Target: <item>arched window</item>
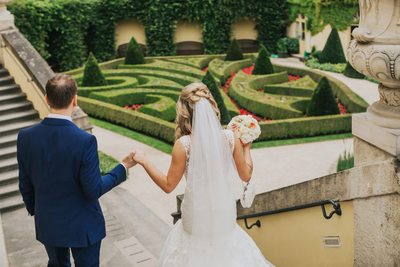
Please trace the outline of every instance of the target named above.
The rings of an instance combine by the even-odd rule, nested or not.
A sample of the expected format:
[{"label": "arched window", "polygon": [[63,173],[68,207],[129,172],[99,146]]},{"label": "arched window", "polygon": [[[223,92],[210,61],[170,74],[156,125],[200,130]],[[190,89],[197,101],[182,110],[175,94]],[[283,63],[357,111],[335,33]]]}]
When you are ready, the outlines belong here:
[{"label": "arched window", "polygon": [[247,19],[241,19],[243,20],[239,20],[232,24],[232,38],[238,39],[237,40],[243,52],[248,53],[253,52],[257,52],[258,50],[258,33],[256,29],[256,24],[253,20]]},{"label": "arched window", "polygon": [[200,23],[192,23],[181,21],[177,22],[176,30],[174,35],[174,39],[176,46],[176,50],[178,55],[192,55],[203,54],[204,50],[202,32],[202,28]]},{"label": "arched window", "polygon": [[132,37],[134,37],[141,46],[143,50],[144,54],[146,54],[146,38],[144,26],[143,24],[136,20],[124,20],[116,23],[115,35],[116,45],[118,52],[119,57],[125,57],[127,47]]}]

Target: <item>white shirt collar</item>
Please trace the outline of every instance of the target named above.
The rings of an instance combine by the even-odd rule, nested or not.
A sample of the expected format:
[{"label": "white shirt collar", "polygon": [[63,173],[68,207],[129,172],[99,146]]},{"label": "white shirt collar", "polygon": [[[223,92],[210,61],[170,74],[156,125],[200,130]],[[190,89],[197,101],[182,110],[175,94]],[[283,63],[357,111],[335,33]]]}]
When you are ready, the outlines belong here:
[{"label": "white shirt collar", "polygon": [[72,118],[70,116],[58,114],[57,114],[52,113],[48,114],[47,118],[59,119],[63,119],[68,120],[72,122]]}]

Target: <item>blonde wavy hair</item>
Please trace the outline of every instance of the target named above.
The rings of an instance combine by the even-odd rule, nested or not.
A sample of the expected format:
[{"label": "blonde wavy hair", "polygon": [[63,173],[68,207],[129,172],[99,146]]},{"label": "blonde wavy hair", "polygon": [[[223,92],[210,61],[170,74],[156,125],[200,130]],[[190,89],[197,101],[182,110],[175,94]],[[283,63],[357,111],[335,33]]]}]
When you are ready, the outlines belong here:
[{"label": "blonde wavy hair", "polygon": [[176,125],[175,138],[176,140],[185,135],[190,135],[192,132],[192,120],[193,116],[194,106],[196,102],[203,98],[207,99],[210,103],[218,118],[220,119],[220,112],[218,108],[217,104],[207,86],[203,83],[199,82],[195,82],[190,84],[183,89],[180,96],[176,106]]}]

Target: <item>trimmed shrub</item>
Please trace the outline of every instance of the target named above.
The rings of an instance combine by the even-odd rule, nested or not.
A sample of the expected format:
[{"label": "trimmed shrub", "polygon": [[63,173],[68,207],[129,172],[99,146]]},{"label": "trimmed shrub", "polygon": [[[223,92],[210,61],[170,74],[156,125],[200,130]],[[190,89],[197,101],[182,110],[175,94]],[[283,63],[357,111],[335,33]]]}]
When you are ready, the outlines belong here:
[{"label": "trimmed shrub", "polygon": [[329,83],[326,77],[323,77],[320,81],[312,96],[311,101],[307,109],[307,116],[317,116],[328,115],[339,114],[340,112],[331,88]]},{"label": "trimmed shrub", "polygon": [[325,63],[321,64],[318,60],[317,58],[309,58],[311,59],[307,60],[305,65],[309,67],[314,69],[318,69],[326,71],[334,72],[339,73],[343,73],[345,69],[346,65],[347,64],[342,63],[334,64],[329,63]]},{"label": "trimmed shrub", "polygon": [[259,74],[269,74],[274,73],[274,70],[272,64],[270,60],[270,54],[267,50],[262,44],[257,58],[255,64],[252,74],[256,75]]},{"label": "trimmed shrub", "polygon": [[244,59],[242,51],[236,39],[233,39],[227,52],[225,59],[227,61],[235,61]]},{"label": "trimmed shrub", "polygon": [[223,99],[221,94],[221,90],[218,87],[213,77],[210,72],[207,72],[205,76],[203,77],[202,82],[208,87],[216,102],[220,111],[221,119],[221,123],[224,124],[228,124],[230,120],[230,116]]},{"label": "trimmed shrub", "polygon": [[243,68],[251,66],[253,62],[251,58],[247,58],[239,61],[230,62],[228,61],[224,61],[218,58],[214,58],[209,64],[208,69],[211,73],[221,84],[225,83],[227,78],[234,72],[236,73],[238,71]]},{"label": "trimmed shrub", "polygon": [[102,86],[107,85],[107,82],[101,70],[98,65],[98,63],[96,59],[92,53],[90,53],[87,61],[85,65],[84,70],[82,82],[82,86],[86,87],[97,86]]},{"label": "trimmed shrub", "polygon": [[[332,77],[327,77],[329,81],[331,87],[335,95],[339,98],[341,102],[346,108],[350,113],[358,113],[365,112],[368,106],[369,106],[367,102],[358,95],[352,91],[349,87],[339,80]],[[326,77],[325,74],[317,70],[307,69],[303,68],[299,68],[288,66],[278,65],[280,64],[274,64],[274,67],[277,72],[282,71],[286,71],[294,75],[304,76],[309,75],[313,80],[318,82],[322,77]]]},{"label": "trimmed shrub", "polygon": [[321,54],[319,59],[320,63],[330,63],[334,64],[341,63],[346,63],[346,60],[341,42],[338,32],[336,28],[333,28],[328,38],[324,48]]},{"label": "trimmed shrub", "polygon": [[358,79],[364,79],[365,77],[366,76],[361,73],[360,73],[352,67],[352,65],[348,62],[347,61],[346,67],[343,73],[346,77]]},{"label": "trimmed shrub", "polygon": [[144,103],[146,104],[139,108],[139,111],[152,116],[171,122],[175,120],[176,114],[176,105],[174,100],[168,97],[157,95],[146,95],[144,99]]},{"label": "trimmed shrub", "polygon": [[134,37],[132,37],[129,44],[127,48],[125,60],[125,64],[135,65],[136,64],[145,64],[145,62],[143,54],[140,46],[136,41]]},{"label": "trimmed shrub", "polygon": [[79,96],[78,101],[79,106],[88,114],[93,117],[105,120],[131,129],[160,139],[172,143],[174,142],[175,124],[163,120],[140,112],[130,110],[104,102]]}]

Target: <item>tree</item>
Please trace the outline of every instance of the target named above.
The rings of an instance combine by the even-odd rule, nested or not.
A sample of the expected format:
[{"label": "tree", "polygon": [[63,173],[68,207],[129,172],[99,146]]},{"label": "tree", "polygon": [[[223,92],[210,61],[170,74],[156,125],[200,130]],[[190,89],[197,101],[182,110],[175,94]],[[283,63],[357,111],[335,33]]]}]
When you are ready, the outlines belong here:
[{"label": "tree", "polygon": [[97,60],[93,54],[94,53],[90,53],[87,61],[85,64],[84,68],[84,72],[82,82],[82,86],[100,86],[107,85],[107,82],[98,64]]},{"label": "tree", "polygon": [[274,69],[270,59],[270,55],[268,51],[262,44],[258,54],[252,74],[270,74],[274,73]]},{"label": "tree", "polygon": [[145,62],[142,50],[140,46],[136,41],[134,37],[132,37],[129,43],[127,48],[125,60],[125,64],[132,64],[130,65],[139,64],[144,64]]},{"label": "tree", "polygon": [[324,48],[321,54],[319,59],[321,64],[322,63],[332,63],[330,64],[347,63],[344,53],[343,49],[338,32],[336,28],[333,28],[328,38]]},{"label": "tree", "polygon": [[239,45],[239,44],[236,39],[233,39],[227,52],[225,59],[227,61],[233,61],[242,60],[243,58],[243,54]]},{"label": "tree", "polygon": [[221,119],[221,123],[224,124],[228,124],[230,121],[230,116],[222,97],[221,91],[218,87],[213,77],[209,71],[208,71],[204,77],[203,76],[202,82],[207,86],[215,100],[217,104],[220,111]]},{"label": "tree", "polygon": [[365,75],[361,73],[354,69],[350,63],[348,61],[345,69],[343,73],[346,77],[358,79],[364,79],[365,77]]},{"label": "tree", "polygon": [[328,115],[339,114],[340,112],[330,85],[328,79],[324,76],[320,81],[317,87],[313,93],[312,98],[308,106],[307,111],[307,116],[315,116]]}]

